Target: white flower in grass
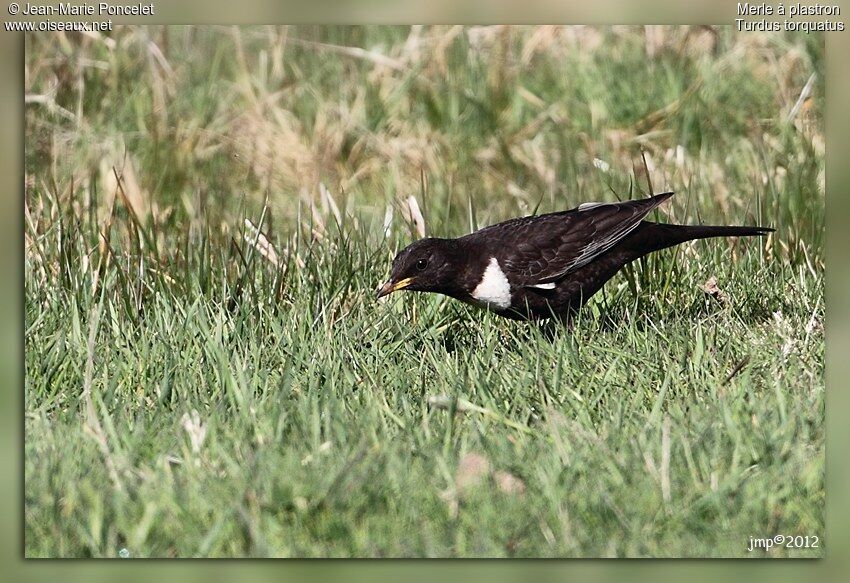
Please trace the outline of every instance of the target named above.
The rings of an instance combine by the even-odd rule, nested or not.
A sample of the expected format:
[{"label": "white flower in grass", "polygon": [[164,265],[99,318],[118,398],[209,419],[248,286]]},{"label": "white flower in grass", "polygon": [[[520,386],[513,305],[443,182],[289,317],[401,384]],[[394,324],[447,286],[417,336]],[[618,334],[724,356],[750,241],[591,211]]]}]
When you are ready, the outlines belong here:
[{"label": "white flower in grass", "polygon": [[603,172],[609,172],[611,167],[609,163],[599,158],[594,158],[592,162],[593,166],[602,171]]},{"label": "white flower in grass", "polygon": [[187,433],[194,453],[199,453],[206,436],[206,427],[201,421],[200,415],[195,409],[188,413],[184,413],[181,419],[181,423],[184,429]]}]

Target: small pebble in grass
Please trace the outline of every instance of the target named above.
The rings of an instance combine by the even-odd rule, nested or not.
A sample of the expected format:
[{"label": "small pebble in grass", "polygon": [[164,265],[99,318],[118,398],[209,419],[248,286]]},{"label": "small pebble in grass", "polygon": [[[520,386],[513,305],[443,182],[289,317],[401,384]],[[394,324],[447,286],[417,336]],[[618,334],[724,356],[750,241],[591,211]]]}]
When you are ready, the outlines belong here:
[{"label": "small pebble in grass", "polygon": [[126,559],[131,557],[130,553],[128,549],[126,548],[121,548],[118,552],[118,556],[123,559]]},{"label": "small pebble in grass", "polygon": [[484,484],[488,477],[492,478],[494,484],[503,493],[515,495],[520,495],[524,493],[526,488],[525,483],[518,477],[506,471],[500,470],[492,472],[490,460],[485,456],[476,452],[471,452],[464,455],[459,461],[455,479],[457,493],[463,495],[476,487]]},{"label": "small pebble in grass", "polygon": [[520,495],[525,493],[526,487],[524,481],[508,472],[499,470],[494,475],[494,479],[499,489],[506,494]]},{"label": "small pebble in grass", "polygon": [[490,471],[490,464],[488,459],[484,456],[480,454],[472,452],[464,455],[459,461],[455,478],[457,490],[462,493],[481,483]]}]

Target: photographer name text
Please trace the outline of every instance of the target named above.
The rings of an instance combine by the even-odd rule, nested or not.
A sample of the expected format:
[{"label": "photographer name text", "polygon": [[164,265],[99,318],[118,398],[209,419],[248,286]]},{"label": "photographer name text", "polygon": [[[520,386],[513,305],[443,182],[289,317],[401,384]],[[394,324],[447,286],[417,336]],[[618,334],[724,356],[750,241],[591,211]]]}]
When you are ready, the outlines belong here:
[{"label": "photographer name text", "polygon": [[26,2],[20,11],[20,15],[27,16],[148,16],[155,15],[154,3],[144,4],[140,3],[127,5],[123,4],[113,4],[101,2],[96,4],[83,4],[59,3],[52,5],[33,5]]}]

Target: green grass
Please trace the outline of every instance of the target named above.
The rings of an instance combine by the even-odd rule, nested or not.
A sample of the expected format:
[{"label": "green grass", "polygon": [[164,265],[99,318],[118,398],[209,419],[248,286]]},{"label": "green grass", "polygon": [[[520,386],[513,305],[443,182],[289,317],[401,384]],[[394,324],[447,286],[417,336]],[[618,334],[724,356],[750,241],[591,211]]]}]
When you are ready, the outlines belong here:
[{"label": "green grass", "polygon": [[[28,557],[298,556],[746,556],[750,537],[819,535],[820,549],[773,549],[770,556],[822,556],[824,545],[823,43],[821,35],[737,35],[729,28],[468,29],[139,27],[117,30],[114,47],[98,39],[37,35],[27,37],[27,93],[42,96],[27,108],[25,252],[25,552]],[[379,304],[373,295],[395,252],[411,241],[404,200],[417,197],[431,235],[454,236],[511,216],[568,208],[587,201],[644,196],[650,178],[654,192],[679,192],[657,217],[665,221],[773,225],[778,233],[766,239],[703,241],[654,255],[624,271],[590,302],[571,331],[512,322],[441,297],[402,292]],[[268,236],[278,261],[262,256],[246,218]],[[792,119],[789,115],[811,73],[816,73],[812,94]],[[713,276],[725,297],[708,297],[701,288]],[[394,209],[388,237],[383,226],[387,207]],[[123,177],[117,194],[112,169]]]}]

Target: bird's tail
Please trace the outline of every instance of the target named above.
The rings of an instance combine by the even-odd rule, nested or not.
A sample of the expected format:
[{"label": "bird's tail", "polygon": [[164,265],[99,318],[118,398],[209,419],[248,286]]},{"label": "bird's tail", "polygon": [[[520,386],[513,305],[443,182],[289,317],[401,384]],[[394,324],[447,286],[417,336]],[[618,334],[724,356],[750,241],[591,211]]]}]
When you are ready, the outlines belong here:
[{"label": "bird's tail", "polygon": [[646,227],[653,241],[654,250],[659,250],[692,240],[719,237],[764,236],[776,230],[772,228],[751,226],[721,226],[699,225],[676,225],[645,222]]}]

